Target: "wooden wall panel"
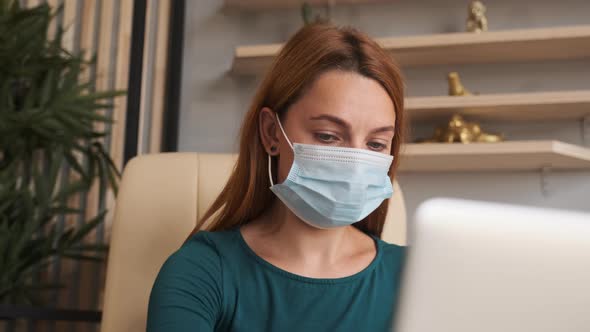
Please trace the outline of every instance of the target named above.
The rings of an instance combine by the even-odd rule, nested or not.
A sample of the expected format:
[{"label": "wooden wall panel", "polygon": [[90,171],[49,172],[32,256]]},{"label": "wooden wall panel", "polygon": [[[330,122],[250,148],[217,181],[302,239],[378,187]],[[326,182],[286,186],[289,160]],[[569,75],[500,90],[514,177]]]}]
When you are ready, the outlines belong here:
[{"label": "wooden wall panel", "polygon": [[168,57],[168,46],[169,24],[171,5],[172,1],[162,0],[158,0],[159,4],[156,40],[154,67],[152,68],[153,74],[152,118],[150,129],[151,129],[149,147],[147,151],[142,151],[145,153],[156,153],[162,151],[163,116],[165,111],[164,107],[165,89]]},{"label": "wooden wall panel", "polygon": [[[51,26],[48,33],[50,38],[54,36],[58,25],[66,29],[63,38],[63,47],[73,53],[82,52],[89,61],[92,55],[96,55],[96,62],[81,74],[81,80],[94,82],[93,90],[128,90],[130,54],[134,0],[21,0],[21,4],[30,7],[48,3],[54,10],[63,4],[64,9]],[[142,75],[142,96],[138,143],[138,154],[160,152],[164,109],[170,7],[172,2],[167,0],[147,0],[147,6]],[[47,272],[39,275],[40,280],[64,282],[68,287],[47,297],[58,308],[93,310],[101,310],[106,264],[61,260],[57,260]],[[84,215],[61,217],[57,221],[62,229],[90,220],[103,209],[108,209],[104,224],[89,235],[86,241],[90,243],[108,243],[114,214],[115,196],[111,190],[105,190],[105,185],[95,181],[90,191],[68,200],[68,205],[85,208]],[[127,97],[114,98],[112,109],[100,110],[103,115],[111,115],[114,121],[112,125],[97,124],[96,129],[110,131],[110,135],[102,141],[118,168],[122,171],[126,120]],[[0,323],[0,330],[9,332],[22,331],[97,331],[98,324],[39,321],[19,321],[9,324]],[[65,168],[60,177],[71,178],[76,175]],[[82,163],[86,163],[82,156],[77,156]]]},{"label": "wooden wall panel", "polygon": [[155,0],[149,0],[147,9],[146,20],[144,55],[143,65],[142,96],[140,111],[140,119],[138,147],[138,154],[153,153],[161,151],[161,141],[164,107],[164,101],[167,55],[170,7],[171,1]]}]

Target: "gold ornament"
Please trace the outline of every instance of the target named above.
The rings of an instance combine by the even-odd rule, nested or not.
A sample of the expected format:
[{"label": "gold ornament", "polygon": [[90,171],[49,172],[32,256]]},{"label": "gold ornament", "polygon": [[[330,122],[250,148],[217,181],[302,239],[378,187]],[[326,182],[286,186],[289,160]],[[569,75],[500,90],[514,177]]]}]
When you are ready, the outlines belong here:
[{"label": "gold ornament", "polygon": [[464,87],[457,72],[450,72],[448,75],[449,95],[452,96],[459,96],[472,95],[472,93]]},{"label": "gold ornament", "polygon": [[492,143],[504,141],[503,135],[490,134],[482,132],[480,125],[474,122],[466,122],[460,114],[454,114],[449,122],[445,125],[436,127],[434,135],[430,138],[416,140],[417,143],[432,143],[436,142],[449,143],[453,143],[457,142],[466,144],[475,142],[480,143]]},{"label": "gold ornament", "polygon": [[466,23],[466,31],[478,33],[484,31],[488,31],[488,24],[486,16],[485,17],[486,8],[481,1],[472,1],[468,8],[468,17]]}]

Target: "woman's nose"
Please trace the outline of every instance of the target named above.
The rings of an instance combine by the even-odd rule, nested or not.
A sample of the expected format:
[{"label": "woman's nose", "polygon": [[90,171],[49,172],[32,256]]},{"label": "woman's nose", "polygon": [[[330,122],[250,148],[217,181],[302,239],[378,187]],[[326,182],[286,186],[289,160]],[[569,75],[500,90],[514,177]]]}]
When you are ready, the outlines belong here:
[{"label": "woman's nose", "polygon": [[358,148],[361,149],[366,148],[366,146],[364,142],[364,140],[360,139],[352,139],[349,143],[348,147],[354,148]]}]

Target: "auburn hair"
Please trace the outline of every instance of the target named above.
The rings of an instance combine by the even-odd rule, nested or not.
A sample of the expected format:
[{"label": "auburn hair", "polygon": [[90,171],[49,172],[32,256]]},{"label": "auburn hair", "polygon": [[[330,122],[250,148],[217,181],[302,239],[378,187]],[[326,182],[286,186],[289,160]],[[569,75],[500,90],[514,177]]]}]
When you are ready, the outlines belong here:
[{"label": "auburn hair", "polygon": [[[394,135],[390,154],[395,156],[389,171],[390,178],[394,181],[399,161],[400,146],[405,135],[404,108],[403,102],[404,90],[403,78],[399,67],[391,55],[367,35],[350,26],[339,26],[329,23],[313,23],[300,28],[286,43],[272,63],[254,97],[241,127],[238,158],[230,177],[222,191],[196,225],[190,236],[202,228],[206,221],[211,219],[206,229],[210,231],[224,230],[247,223],[259,216],[270,206],[275,197],[269,188],[267,155],[259,135],[259,113],[264,106],[277,112],[280,118],[298,100],[322,73],[331,70],[354,72],[376,81],[386,90],[393,102],[396,114]],[[385,220],[389,200],[385,200],[378,208],[362,220],[353,225],[360,230],[380,237]],[[277,174],[276,168],[272,174]]]}]

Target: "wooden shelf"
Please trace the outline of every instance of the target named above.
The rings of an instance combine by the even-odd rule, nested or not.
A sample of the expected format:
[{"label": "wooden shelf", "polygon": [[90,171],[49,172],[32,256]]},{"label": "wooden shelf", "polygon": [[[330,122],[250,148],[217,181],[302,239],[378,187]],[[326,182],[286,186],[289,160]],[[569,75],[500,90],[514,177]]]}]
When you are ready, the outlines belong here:
[{"label": "wooden shelf", "polygon": [[580,90],[578,91],[563,91],[505,94],[493,94],[466,96],[442,96],[420,97],[408,97],[405,101],[405,108],[411,119],[419,121],[428,120],[440,120],[449,119],[453,113],[459,113],[469,117],[488,120],[516,121],[529,120],[552,120],[581,119],[590,115],[590,90]]},{"label": "wooden shelf", "polygon": [[546,167],[556,170],[590,170],[590,149],[579,146],[552,140],[544,140],[540,141],[510,141],[498,143],[477,143],[465,144],[455,143],[451,144],[443,143],[411,143],[403,146],[400,167],[400,171],[418,172],[425,171],[513,171],[540,170]]},{"label": "wooden shelf", "polygon": [[[224,8],[230,9],[245,10],[281,9],[282,8],[298,8],[303,4],[304,0],[224,0]],[[394,3],[394,0],[332,0],[334,1],[326,0],[307,0],[308,3],[313,6],[324,6],[332,3],[335,5],[356,5],[378,3]]]},{"label": "wooden shelf", "polygon": [[[515,62],[566,59],[577,59],[590,57],[590,25],[573,26],[527,29],[492,31],[477,34],[465,32],[389,38],[375,38],[386,50],[390,51],[402,67],[444,64],[461,64]],[[263,73],[269,66],[283,44],[268,44],[264,45],[236,46],[231,72],[235,74],[242,75],[254,75]]]}]

